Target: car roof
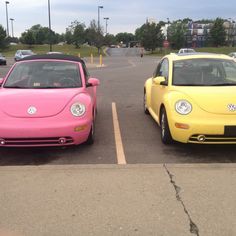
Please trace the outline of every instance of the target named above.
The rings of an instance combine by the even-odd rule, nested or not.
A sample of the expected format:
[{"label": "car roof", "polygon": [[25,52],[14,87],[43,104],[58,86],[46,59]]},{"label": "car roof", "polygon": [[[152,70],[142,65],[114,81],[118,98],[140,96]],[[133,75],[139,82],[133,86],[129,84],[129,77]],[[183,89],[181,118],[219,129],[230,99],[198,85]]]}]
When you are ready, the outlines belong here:
[{"label": "car roof", "polygon": [[232,58],[227,55],[223,54],[210,53],[204,52],[193,52],[189,53],[184,53],[180,54],[176,53],[172,53],[166,56],[168,57],[175,61],[177,60],[190,59],[204,58],[221,59],[228,59],[232,60]]},{"label": "car roof", "polygon": [[28,49],[21,49],[16,51],[31,51],[32,53],[32,50]]},{"label": "car roof", "polygon": [[23,58],[20,60],[18,61],[24,61],[41,60],[49,60],[47,59],[54,60],[65,60],[79,62],[84,63],[84,61],[80,58],[75,56],[62,54],[43,54],[41,55],[34,55]]},{"label": "car roof", "polygon": [[195,50],[192,48],[180,48],[180,50]]}]

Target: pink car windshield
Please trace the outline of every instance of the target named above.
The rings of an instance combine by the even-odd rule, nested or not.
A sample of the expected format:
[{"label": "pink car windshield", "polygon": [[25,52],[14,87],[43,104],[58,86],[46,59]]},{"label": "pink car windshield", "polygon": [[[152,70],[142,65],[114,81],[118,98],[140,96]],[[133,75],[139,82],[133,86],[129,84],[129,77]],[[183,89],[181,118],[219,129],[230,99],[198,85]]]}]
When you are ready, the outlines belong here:
[{"label": "pink car windshield", "polygon": [[4,84],[4,88],[20,88],[35,89],[58,88],[77,88],[82,86],[81,78],[78,65],[76,63],[52,61],[27,61],[17,64],[15,66]]}]

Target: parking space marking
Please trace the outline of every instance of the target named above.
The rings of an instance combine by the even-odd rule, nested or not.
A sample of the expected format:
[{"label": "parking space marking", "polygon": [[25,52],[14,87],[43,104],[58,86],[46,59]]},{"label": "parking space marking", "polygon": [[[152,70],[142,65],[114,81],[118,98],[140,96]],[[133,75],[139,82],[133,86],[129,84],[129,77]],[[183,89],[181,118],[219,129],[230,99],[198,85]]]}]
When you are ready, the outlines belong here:
[{"label": "parking space marking", "polygon": [[118,164],[122,164],[125,165],[126,163],[126,161],[123,146],[121,135],[119,124],[117,112],[116,105],[116,103],[112,102],[112,110],[113,122],[114,130],[115,140],[116,148],[117,160]]}]

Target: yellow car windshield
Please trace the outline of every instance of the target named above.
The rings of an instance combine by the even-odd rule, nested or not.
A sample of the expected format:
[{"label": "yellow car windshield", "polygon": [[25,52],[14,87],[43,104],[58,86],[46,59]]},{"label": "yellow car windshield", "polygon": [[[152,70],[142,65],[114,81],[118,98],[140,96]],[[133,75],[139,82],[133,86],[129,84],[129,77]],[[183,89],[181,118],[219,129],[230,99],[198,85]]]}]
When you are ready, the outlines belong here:
[{"label": "yellow car windshield", "polygon": [[174,62],[173,74],[172,85],[181,86],[236,86],[236,63],[230,60],[218,59],[209,59],[206,58],[202,59],[197,59],[179,60]]}]

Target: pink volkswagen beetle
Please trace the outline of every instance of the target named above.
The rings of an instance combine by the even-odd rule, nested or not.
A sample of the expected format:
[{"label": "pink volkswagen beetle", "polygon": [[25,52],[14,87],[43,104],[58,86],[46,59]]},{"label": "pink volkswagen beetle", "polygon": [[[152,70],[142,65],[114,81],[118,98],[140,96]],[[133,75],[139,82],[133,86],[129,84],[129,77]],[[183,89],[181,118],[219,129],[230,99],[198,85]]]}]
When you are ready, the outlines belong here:
[{"label": "pink volkswagen beetle", "polygon": [[89,77],[84,61],[77,57],[57,54],[50,55],[36,55],[25,58],[14,64],[4,79],[0,79],[0,146],[12,147],[47,146],[58,146],[75,145],[83,143],[93,144],[94,139],[94,125],[96,113],[96,86],[99,85],[99,80]]}]

